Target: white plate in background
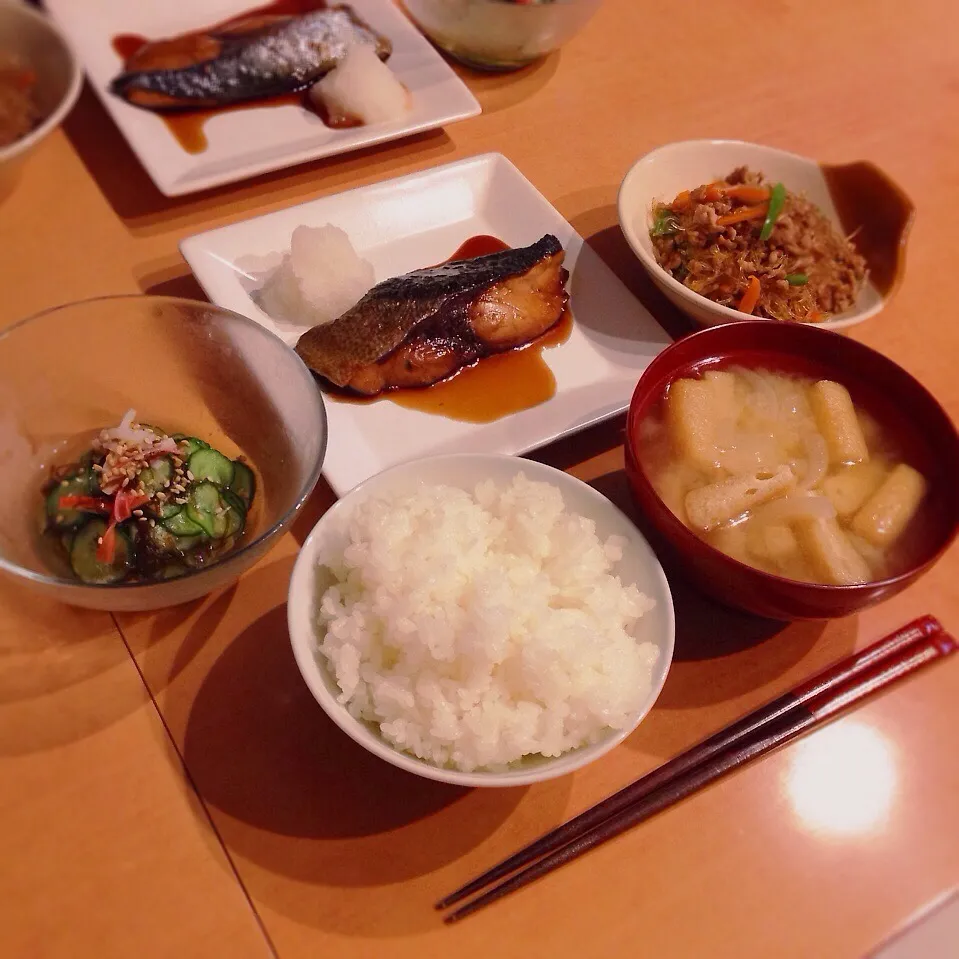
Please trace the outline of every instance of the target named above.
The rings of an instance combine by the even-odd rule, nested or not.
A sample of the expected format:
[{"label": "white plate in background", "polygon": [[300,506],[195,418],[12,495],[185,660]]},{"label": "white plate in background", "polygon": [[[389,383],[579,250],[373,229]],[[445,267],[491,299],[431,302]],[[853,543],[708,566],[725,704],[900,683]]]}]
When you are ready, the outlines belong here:
[{"label": "white plate in background", "polygon": [[131,105],[108,91],[111,80],[121,71],[122,61],[111,45],[115,35],[135,33],[154,40],[198,29],[235,17],[257,6],[256,0],[192,0],[188,3],[122,3],[115,0],[45,0],[45,7],[66,33],[97,95],[160,190],[169,197],[189,193],[311,160],[378,144],[479,114],[482,110],[473,95],[430,44],[390,0],[350,0],[358,15],[394,43],[389,66],[412,94],[412,110],[399,121],[338,130],[326,127],[318,117],[296,105],[252,107],[213,116],[203,126],[209,145],[203,153],[190,154],[179,143],[158,114]]},{"label": "white plate in background", "polygon": [[401,407],[385,396],[373,403],[355,404],[327,397],[330,439],[323,473],[338,495],[385,468],[422,456],[454,452],[523,453],[620,413],[627,407],[636,383],[650,361],[672,340],[565,219],[503,155],[486,154],[319,199],[189,237],[179,247],[212,302],[257,320],[293,346],[299,334],[263,314],[250,295],[259,284],[251,276],[251,264],[271,264],[288,245],[295,226],[334,224],[347,232],[359,255],[373,263],[377,282],[448,258],[467,238],[488,233],[515,247],[528,245],[550,232],[565,246],[574,327],[567,341],[542,353],[557,380],[556,395],[540,405],[480,425]]}]

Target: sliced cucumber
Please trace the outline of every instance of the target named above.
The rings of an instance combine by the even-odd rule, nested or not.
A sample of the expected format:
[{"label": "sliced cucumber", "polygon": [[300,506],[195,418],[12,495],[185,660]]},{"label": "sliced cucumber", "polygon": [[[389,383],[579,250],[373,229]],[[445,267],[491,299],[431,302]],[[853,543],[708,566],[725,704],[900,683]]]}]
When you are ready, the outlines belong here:
[{"label": "sliced cucumber", "polygon": [[187,460],[192,454],[201,449],[210,449],[209,444],[196,437],[190,436],[184,436],[181,434],[174,434],[181,449],[181,455]]},{"label": "sliced cucumber", "polygon": [[239,497],[230,490],[225,489],[220,491],[223,523],[223,530],[222,537],[230,537],[238,535],[244,529],[246,517],[246,507]]},{"label": "sliced cucumber", "polygon": [[205,528],[195,521],[189,514],[186,509],[182,509],[177,512],[172,514],[161,521],[164,528],[176,537],[200,535],[205,532]]},{"label": "sliced cucumber", "polygon": [[95,472],[84,469],[56,483],[47,496],[46,505],[46,513],[51,525],[59,530],[75,529],[91,518],[91,512],[74,509],[61,509],[59,503],[61,497],[69,495],[91,496],[100,493]]},{"label": "sliced cucumber", "polygon": [[137,477],[139,484],[148,495],[159,491],[169,485],[174,475],[173,461],[166,456],[153,460],[150,466],[140,471]]},{"label": "sliced cucumber", "polygon": [[187,466],[195,482],[200,482],[208,480],[220,486],[229,487],[234,477],[234,463],[215,449],[208,448],[196,451],[189,458]]},{"label": "sliced cucumber", "polygon": [[172,579],[180,577],[184,575],[189,571],[187,567],[178,563],[173,563],[165,565],[158,573],[157,578],[165,580]]},{"label": "sliced cucumber", "polygon": [[159,506],[157,511],[160,518],[165,520],[179,513],[183,510],[183,505],[172,502],[166,502]]},{"label": "sliced cucumber", "polygon": [[179,559],[185,554],[208,542],[210,538],[201,532],[194,535],[174,535],[162,524],[149,527],[148,540],[155,554],[159,554],[158,559],[161,563],[165,555],[172,559]]},{"label": "sliced cucumber", "polygon": [[189,492],[186,511],[187,516],[206,533],[210,536],[216,536],[216,521],[217,511],[220,507],[220,498],[217,486],[210,482],[204,481],[193,484]]},{"label": "sliced cucumber", "polygon": [[255,494],[256,482],[254,473],[244,462],[233,460],[234,476],[229,485],[230,490],[242,500],[246,509],[248,510]]},{"label": "sliced cucumber", "polygon": [[77,533],[70,552],[70,562],[75,573],[83,582],[93,584],[105,584],[114,583],[124,579],[133,566],[131,546],[124,530],[118,526],[116,530],[116,543],[112,563],[102,563],[96,556],[99,541],[106,531],[107,523],[101,519],[95,518],[90,520]]}]

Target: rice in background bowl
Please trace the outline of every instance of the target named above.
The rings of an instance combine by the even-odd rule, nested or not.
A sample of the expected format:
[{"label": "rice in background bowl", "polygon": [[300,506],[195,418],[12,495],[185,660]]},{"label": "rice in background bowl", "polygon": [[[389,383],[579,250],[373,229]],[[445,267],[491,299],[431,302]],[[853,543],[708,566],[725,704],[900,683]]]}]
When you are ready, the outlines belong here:
[{"label": "rice in background bowl", "polygon": [[320,704],[349,735],[384,759],[428,778],[471,785],[512,785],[560,776],[607,752],[633,730],[658,696],[672,655],[673,619],[668,586],[653,553],[630,521],[599,493],[563,472],[513,457],[465,454],[423,460],[397,467],[361,485],[325,515],[304,545],[291,582],[289,613],[291,637],[300,670]]}]

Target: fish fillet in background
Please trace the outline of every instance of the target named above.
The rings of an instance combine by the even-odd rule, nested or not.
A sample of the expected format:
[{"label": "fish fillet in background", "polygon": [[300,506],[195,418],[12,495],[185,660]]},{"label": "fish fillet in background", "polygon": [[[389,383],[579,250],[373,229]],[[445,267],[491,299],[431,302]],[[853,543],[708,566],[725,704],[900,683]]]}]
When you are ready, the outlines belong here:
[{"label": "fish fillet in background", "polygon": [[111,82],[110,91],[137,106],[157,110],[214,107],[303,90],[335,67],[345,56],[350,45],[357,41],[371,44],[383,61],[393,52],[390,40],[378,34],[347,6],[337,6],[297,16],[251,16],[203,31],[148,43],[126,63],[124,71]]}]

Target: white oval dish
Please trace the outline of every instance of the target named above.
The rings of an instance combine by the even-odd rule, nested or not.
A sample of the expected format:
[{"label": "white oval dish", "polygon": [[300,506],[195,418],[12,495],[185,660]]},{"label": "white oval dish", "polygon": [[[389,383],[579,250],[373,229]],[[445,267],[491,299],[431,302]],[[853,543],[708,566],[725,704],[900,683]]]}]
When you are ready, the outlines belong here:
[{"label": "white oval dish", "polygon": [[[522,458],[493,454],[454,454],[416,460],[383,471],[355,488],[323,515],[303,545],[292,572],[288,601],[288,624],[294,655],[300,672],[320,706],[341,729],[363,747],[388,762],[424,778],[466,786],[509,787],[547,780],[577,770],[613,749],[635,729],[652,707],[662,688],[674,653],[674,619],[671,595],[663,570],[648,543],[625,514],[592,487],[562,471]],[[625,584],[631,583],[656,601],[656,606],[639,620],[637,639],[652,641],[661,651],[654,667],[649,695],[629,728],[611,732],[598,742],[552,758],[534,759],[502,772],[482,771],[467,772],[439,767],[393,748],[372,726],[354,718],[336,698],[340,690],[316,650],[315,610],[317,558],[330,538],[347,523],[356,506],[370,496],[425,485],[445,485],[471,490],[484,478],[505,486],[521,471],[531,480],[548,482],[560,488],[569,511],[591,518],[601,539],[615,534],[626,538],[623,557],[613,570]]]},{"label": "white oval dish", "polygon": [[[767,146],[734,140],[691,140],[667,144],[644,155],[627,171],[618,193],[618,212],[620,224],[628,243],[656,285],[680,309],[700,325],[709,326],[744,319],[744,314],[695,293],[660,267],[655,258],[649,232],[653,203],[672,200],[680,191],[718,179],[743,164],[762,173],[771,182],[781,181],[791,191],[804,194],[843,231],[823,166],[815,160]],[[913,217],[913,206],[906,196],[886,175],[869,163],[845,165],[863,171],[871,197],[887,197],[892,215],[868,225],[881,257],[892,257],[894,278],[887,293],[882,293],[868,278],[854,308],[815,325],[834,330],[855,325],[879,313],[894,291],[902,272],[904,248]],[[840,171],[844,167],[824,168]]]}]

